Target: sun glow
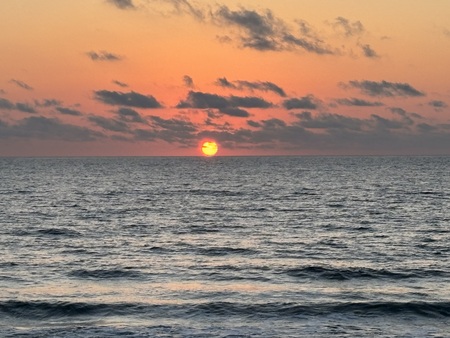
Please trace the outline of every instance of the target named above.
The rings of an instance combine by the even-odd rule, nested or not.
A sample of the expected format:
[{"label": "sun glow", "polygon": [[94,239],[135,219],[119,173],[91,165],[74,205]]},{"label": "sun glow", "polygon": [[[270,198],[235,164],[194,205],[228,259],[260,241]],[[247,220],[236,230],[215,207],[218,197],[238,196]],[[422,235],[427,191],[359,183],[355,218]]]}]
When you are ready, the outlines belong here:
[{"label": "sun glow", "polygon": [[216,154],[218,150],[218,146],[216,142],[214,141],[206,141],[202,143],[201,150],[204,155],[209,157],[212,156],[216,155]]}]

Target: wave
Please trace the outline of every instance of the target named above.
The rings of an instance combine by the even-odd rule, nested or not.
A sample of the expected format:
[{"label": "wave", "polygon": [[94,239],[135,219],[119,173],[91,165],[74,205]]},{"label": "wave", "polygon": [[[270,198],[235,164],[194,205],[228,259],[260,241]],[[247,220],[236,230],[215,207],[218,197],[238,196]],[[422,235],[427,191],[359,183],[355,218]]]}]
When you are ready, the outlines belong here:
[{"label": "wave", "polygon": [[187,316],[191,317],[216,316],[225,316],[230,317],[235,316],[251,318],[302,318],[312,316],[345,315],[351,314],[362,317],[409,316],[435,318],[450,318],[450,302],[358,302],[336,303],[303,304],[289,303],[262,303],[254,304],[223,302],[211,302],[195,304],[161,305],[157,304],[127,303],[112,303],[60,302],[30,301],[10,301],[0,302],[0,314],[15,318],[39,320],[53,318],[61,318],[83,316],[127,316],[131,315],[161,317],[174,317]]},{"label": "wave", "polygon": [[81,269],[77,269],[79,270],[74,270],[69,273],[69,277],[73,277],[91,279],[107,279],[128,278],[142,278],[143,274],[139,272],[131,270],[125,269],[97,269],[93,270]]},{"label": "wave", "polygon": [[365,279],[401,279],[416,278],[439,277],[450,277],[450,272],[439,270],[428,270],[420,269],[401,271],[391,271],[383,269],[374,269],[361,267],[345,268],[338,268],[318,266],[307,266],[303,267],[287,269],[282,272],[292,277],[305,278],[312,278],[330,280],[346,280],[362,278]]},{"label": "wave", "polygon": [[213,256],[223,256],[232,254],[245,255],[252,255],[257,253],[257,251],[250,249],[241,248],[223,247],[212,247],[210,248],[202,248],[198,250],[198,253],[202,255]]},{"label": "wave", "polygon": [[37,233],[45,235],[56,236],[63,236],[74,237],[82,235],[79,232],[65,228],[48,228],[46,229],[41,229],[37,230]]}]

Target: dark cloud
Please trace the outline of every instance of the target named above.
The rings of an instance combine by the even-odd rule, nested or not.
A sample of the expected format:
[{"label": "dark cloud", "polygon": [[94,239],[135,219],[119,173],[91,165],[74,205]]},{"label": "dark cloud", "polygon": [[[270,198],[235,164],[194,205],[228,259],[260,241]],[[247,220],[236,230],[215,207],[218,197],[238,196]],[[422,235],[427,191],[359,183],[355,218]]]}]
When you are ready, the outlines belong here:
[{"label": "dark cloud", "polygon": [[311,95],[310,95],[299,98],[294,98],[288,99],[283,102],[283,106],[287,109],[289,110],[296,109],[317,109],[317,104],[315,103],[316,99]]},{"label": "dark cloud", "polygon": [[194,82],[192,78],[190,76],[186,75],[184,76],[183,77],[183,82],[185,86],[189,88],[193,88],[194,86]]},{"label": "dark cloud", "polygon": [[130,130],[128,126],[125,122],[114,119],[102,117],[103,116],[89,116],[88,119],[89,121],[102,128],[105,130],[116,132],[123,132],[121,133],[128,132]]},{"label": "dark cloud", "polygon": [[29,139],[52,140],[74,141],[83,142],[104,138],[104,135],[100,133],[84,127],[63,123],[55,118],[48,118],[40,116],[33,116],[24,119],[13,125],[7,124],[6,123],[0,124],[0,138],[20,138]]},{"label": "dark cloud", "polygon": [[173,7],[176,14],[187,14],[193,17],[198,20],[202,21],[205,19],[205,15],[204,10],[191,4],[188,0],[165,0],[165,2],[170,3]]},{"label": "dark cloud", "polygon": [[307,30],[304,23],[303,28],[298,31],[303,35],[297,35],[282,19],[275,17],[270,10],[259,12],[242,8],[238,10],[234,11],[223,5],[217,11],[213,13],[213,18],[218,24],[236,27],[240,32],[239,39],[242,47],[263,51],[302,50],[313,53],[320,54],[335,54],[330,48],[324,45],[322,40],[309,34],[310,30]]},{"label": "dark cloud", "polygon": [[[298,119],[291,124],[279,119],[273,119],[258,121],[248,120],[247,123],[252,129],[230,129],[226,130],[201,132],[198,136],[206,136],[213,137],[221,143],[222,147],[235,148],[283,148],[298,152],[305,150],[323,153],[368,154],[425,154],[430,152],[437,153],[449,153],[450,135],[450,125],[447,130],[444,125],[437,125],[422,123],[412,126],[407,119],[391,119],[376,115],[372,115],[369,119],[344,116],[339,114],[321,113],[314,115],[309,112],[294,114]],[[398,116],[404,114],[399,109]]]},{"label": "dark cloud", "polygon": [[229,103],[230,103],[232,107],[254,108],[268,108],[273,107],[271,103],[261,98],[257,97],[246,97],[234,96],[230,96],[229,99]]},{"label": "dark cloud", "polygon": [[224,78],[219,78],[216,82],[217,85],[227,88],[242,90],[246,89],[253,90],[258,90],[268,92],[273,92],[277,94],[282,97],[285,97],[286,95],[285,91],[280,87],[272,82],[264,81],[258,81],[254,82],[239,80],[231,82]]},{"label": "dark cloud", "polygon": [[299,47],[309,52],[321,55],[332,54],[336,53],[328,47],[322,45],[321,40],[315,40],[311,41],[305,38],[297,37],[292,34],[286,33],[283,37],[283,41],[292,47],[292,46]]},{"label": "dark cloud", "polygon": [[161,108],[162,106],[153,96],[149,95],[144,95],[133,91],[125,93],[114,91],[100,90],[95,92],[95,99],[106,104],[113,105],[118,105],[131,107],[142,108],[149,108],[147,109],[156,108]]},{"label": "dark cloud", "polygon": [[361,46],[361,47],[363,51],[364,56],[368,58],[379,58],[379,56],[376,52],[376,51],[371,48],[370,45],[366,44],[364,45]]},{"label": "dark cloud", "polygon": [[303,112],[294,115],[299,119],[299,125],[305,128],[316,129],[330,129],[357,130],[361,130],[366,123],[366,121],[355,118],[345,116],[337,114],[322,113],[315,117],[309,112]]},{"label": "dark cloud", "polygon": [[235,96],[225,97],[215,94],[199,92],[190,91],[186,100],[180,102],[177,106],[177,108],[195,108],[202,109],[213,108],[217,109],[242,107],[243,108],[268,108],[272,106],[272,104],[259,97],[245,97]]},{"label": "dark cloud", "polygon": [[444,29],[443,32],[445,36],[450,38],[450,30],[446,29]]},{"label": "dark cloud", "polygon": [[342,33],[347,37],[359,36],[360,35],[365,31],[365,29],[363,25],[360,21],[356,21],[352,22],[349,20],[343,17],[337,17],[333,23],[333,27],[338,31]]},{"label": "dark cloud", "polygon": [[257,128],[261,127],[262,126],[261,123],[251,120],[247,120],[247,124],[252,127]]},{"label": "dark cloud", "polygon": [[173,118],[169,119],[165,119],[158,116],[150,116],[150,119],[153,126],[158,128],[179,132],[193,132],[197,131],[197,128],[192,122],[185,120]]},{"label": "dark cloud", "polygon": [[19,103],[14,103],[6,99],[2,98],[0,98],[0,109],[9,110],[16,110],[27,113],[34,113],[36,112],[34,108],[28,104],[27,103],[23,103],[17,102]]},{"label": "dark cloud", "polygon": [[122,57],[116,54],[110,52],[104,51],[97,52],[91,51],[89,52],[86,53],[86,54],[91,60],[96,61],[119,61],[123,59]]},{"label": "dark cloud", "polygon": [[443,101],[438,100],[435,100],[428,102],[428,105],[436,109],[436,110],[440,110],[448,107],[448,105]]},{"label": "dark cloud", "polygon": [[336,102],[341,105],[349,106],[368,107],[372,107],[381,106],[385,105],[381,102],[377,101],[369,101],[361,99],[355,98],[346,98],[342,99],[337,99]]},{"label": "dark cloud", "polygon": [[19,80],[13,79],[11,79],[10,82],[18,86],[19,87],[30,91],[34,89],[31,86],[24,82]]},{"label": "dark cloud", "polygon": [[360,89],[362,93],[371,96],[390,97],[399,96],[412,97],[425,96],[425,93],[418,90],[413,87],[409,84],[405,83],[397,83],[385,81],[378,82],[372,81],[364,80],[362,81],[349,81],[348,84],[341,83],[341,86],[345,88],[355,88]]},{"label": "dark cloud", "polygon": [[117,80],[113,80],[112,83],[116,84],[118,86],[123,88],[128,87],[128,84],[125,83]]},{"label": "dark cloud", "polygon": [[128,108],[121,108],[117,110],[117,114],[118,114],[120,120],[125,122],[140,123],[146,123],[146,122],[138,112],[132,109]]},{"label": "dark cloud", "polygon": [[15,109],[15,104],[8,100],[3,98],[0,98],[0,109],[12,110]]},{"label": "dark cloud", "polygon": [[116,6],[117,8],[122,9],[132,9],[136,8],[134,4],[133,5],[133,0],[106,0],[110,3]]},{"label": "dark cloud", "polygon": [[227,108],[223,108],[219,109],[220,112],[226,115],[237,117],[245,117],[245,118],[250,116],[250,114],[246,111],[242,109],[238,108],[230,107],[225,107]]},{"label": "dark cloud", "polygon": [[42,101],[36,100],[34,102],[36,106],[41,107],[47,107],[58,106],[62,104],[62,101],[54,99],[43,99]]},{"label": "dark cloud", "polygon": [[135,137],[139,140],[160,139],[170,143],[179,143],[185,146],[194,146],[198,140],[196,133],[198,129],[191,121],[173,118],[169,119],[165,119],[158,116],[150,116],[150,122],[153,128],[152,130],[147,130],[139,129],[134,132]]},{"label": "dark cloud", "polygon": [[33,107],[26,103],[16,103],[15,105],[15,109],[21,111],[21,112],[30,113],[36,113],[36,111]]},{"label": "dark cloud", "polygon": [[62,114],[66,115],[77,116],[82,116],[83,114],[83,113],[77,110],[69,108],[62,107],[58,106],[60,107],[56,107],[55,109]]}]

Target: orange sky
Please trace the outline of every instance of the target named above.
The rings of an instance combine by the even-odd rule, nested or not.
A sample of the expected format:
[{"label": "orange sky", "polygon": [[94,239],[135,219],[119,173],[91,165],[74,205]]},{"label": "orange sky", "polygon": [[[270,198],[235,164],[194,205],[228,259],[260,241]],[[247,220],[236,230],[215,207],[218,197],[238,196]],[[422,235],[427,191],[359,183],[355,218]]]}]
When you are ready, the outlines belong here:
[{"label": "orange sky", "polygon": [[199,141],[212,138],[220,144],[219,155],[342,154],[450,154],[450,69],[447,64],[450,57],[450,1],[395,0],[391,1],[327,0],[252,0],[211,2],[204,0],[57,0],[16,0],[0,2],[0,156],[104,156],[199,155]]}]

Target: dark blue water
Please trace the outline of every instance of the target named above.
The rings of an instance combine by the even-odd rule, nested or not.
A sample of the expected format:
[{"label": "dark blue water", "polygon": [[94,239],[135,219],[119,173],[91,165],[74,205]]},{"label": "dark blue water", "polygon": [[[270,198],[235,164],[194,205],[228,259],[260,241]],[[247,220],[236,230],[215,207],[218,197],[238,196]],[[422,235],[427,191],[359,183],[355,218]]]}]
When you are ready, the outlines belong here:
[{"label": "dark blue water", "polygon": [[450,337],[450,157],[217,157],[213,158],[77,158],[62,159],[0,158],[0,337],[331,337]]}]

